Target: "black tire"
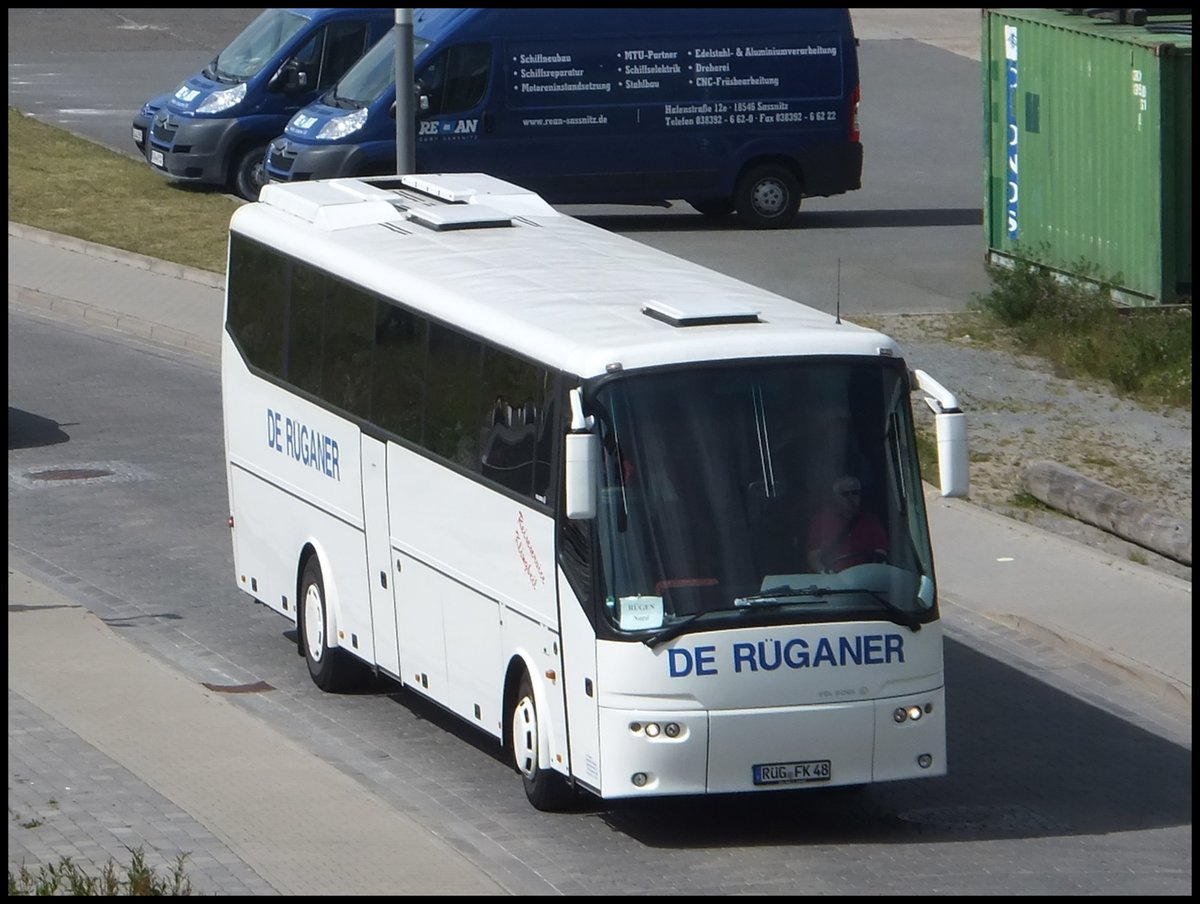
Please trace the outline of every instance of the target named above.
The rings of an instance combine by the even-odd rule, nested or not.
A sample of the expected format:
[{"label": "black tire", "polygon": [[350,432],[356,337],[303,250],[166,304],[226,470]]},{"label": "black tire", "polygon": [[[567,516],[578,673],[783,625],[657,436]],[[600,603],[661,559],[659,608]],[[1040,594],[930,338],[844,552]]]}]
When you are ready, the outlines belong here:
[{"label": "black tire", "polygon": [[257,146],[244,151],[235,161],[231,177],[231,184],[234,191],[238,196],[248,201],[257,201],[262,187],[267,181],[265,166],[266,146]]},{"label": "black tire", "polygon": [[541,769],[538,762],[539,736],[539,726],[536,704],[528,674],[522,674],[510,716],[511,740],[514,766],[522,778],[526,795],[530,803],[540,811],[554,812],[566,809],[574,799],[574,793],[561,775],[551,770]]},{"label": "black tire", "polygon": [[321,569],[317,558],[314,554],[308,559],[303,570],[298,601],[298,632],[310,674],[315,684],[324,691],[333,692],[348,690],[356,684],[362,673],[357,659],[339,647],[330,647],[328,643],[329,617]]},{"label": "black tire", "polygon": [[724,216],[732,213],[734,209],[734,205],[731,199],[689,199],[687,203],[700,213],[706,216]]},{"label": "black tire", "polygon": [[757,229],[786,228],[794,222],[800,206],[801,196],[798,178],[789,170],[780,164],[764,164],[750,168],[739,180],[735,195],[735,205],[739,216],[747,226]]}]

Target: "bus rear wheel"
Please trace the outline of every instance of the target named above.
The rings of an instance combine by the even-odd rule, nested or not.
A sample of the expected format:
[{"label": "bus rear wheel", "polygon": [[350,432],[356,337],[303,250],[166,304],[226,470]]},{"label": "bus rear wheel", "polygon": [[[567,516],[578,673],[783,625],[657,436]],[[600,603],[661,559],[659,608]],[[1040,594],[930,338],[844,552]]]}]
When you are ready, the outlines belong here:
[{"label": "bus rear wheel", "polygon": [[358,676],[357,662],[341,647],[330,647],[328,641],[330,620],[321,569],[317,557],[313,554],[305,564],[301,580],[298,630],[310,675],[315,683],[322,691],[333,692],[347,690],[355,684]]},{"label": "bus rear wheel", "polygon": [[549,769],[542,769],[539,763],[540,727],[535,699],[528,674],[523,673],[510,715],[511,739],[515,768],[521,774],[526,795],[530,803],[538,810],[552,812],[566,809],[573,799],[573,793],[561,775]]}]

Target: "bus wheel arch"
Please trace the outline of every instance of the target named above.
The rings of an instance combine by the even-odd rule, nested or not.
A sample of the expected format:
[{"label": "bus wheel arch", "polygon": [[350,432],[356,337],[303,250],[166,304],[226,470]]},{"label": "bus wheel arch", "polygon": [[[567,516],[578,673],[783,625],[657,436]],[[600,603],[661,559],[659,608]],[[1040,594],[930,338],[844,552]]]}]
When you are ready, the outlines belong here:
[{"label": "bus wheel arch", "polygon": [[787,161],[776,158],[760,158],[749,162],[740,173],[735,186],[734,202],[738,215],[749,228],[761,229],[784,228],[793,224],[798,213],[803,195],[803,174]]},{"label": "bus wheel arch", "polygon": [[510,666],[505,682],[505,698],[504,748],[509,753],[512,765],[521,777],[528,800],[538,810],[551,812],[565,810],[574,798],[574,793],[565,777],[550,766],[548,733],[542,716],[547,707],[539,704],[529,670],[522,658],[516,658]]},{"label": "bus wheel arch", "polygon": [[296,603],[297,625],[297,643],[307,663],[310,675],[317,686],[324,691],[333,692],[348,690],[357,683],[357,661],[336,643],[336,618],[331,606],[320,555],[309,544],[301,560]]}]

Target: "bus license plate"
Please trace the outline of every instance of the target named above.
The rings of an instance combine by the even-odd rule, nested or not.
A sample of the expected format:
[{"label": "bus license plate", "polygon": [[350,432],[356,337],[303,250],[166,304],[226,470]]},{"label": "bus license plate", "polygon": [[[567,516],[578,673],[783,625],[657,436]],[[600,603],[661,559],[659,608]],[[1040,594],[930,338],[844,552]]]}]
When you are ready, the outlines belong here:
[{"label": "bus license plate", "polygon": [[164,167],[164,156],[161,151],[151,150],[150,161],[153,166]]},{"label": "bus license plate", "polygon": [[786,763],[758,764],[753,766],[753,781],[755,785],[789,784],[819,782],[828,782],[831,778],[831,760],[817,760]]}]

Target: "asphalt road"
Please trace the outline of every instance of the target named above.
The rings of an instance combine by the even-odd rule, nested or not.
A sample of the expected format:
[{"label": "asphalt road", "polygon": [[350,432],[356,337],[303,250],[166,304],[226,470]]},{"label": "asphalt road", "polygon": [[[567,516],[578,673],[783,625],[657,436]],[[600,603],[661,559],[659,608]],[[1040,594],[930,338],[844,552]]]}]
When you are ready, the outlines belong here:
[{"label": "asphalt road", "polygon": [[[960,311],[989,286],[984,270],[981,82],[978,59],[978,9],[853,10],[860,41],[861,125],[865,148],[864,187],[854,193],[806,201],[795,229],[752,233],[731,220],[711,220],[679,201],[669,207],[569,206],[566,210],[605,227],[832,313],[840,305],[842,315]],[[201,67],[258,13],[256,9],[9,9],[9,105],[135,157],[130,131],[132,116],[148,98],[169,89]]]},{"label": "asphalt road", "polygon": [[[860,793],[825,792],[592,806],[554,818],[531,810],[515,776],[490,743],[413,695],[382,682],[352,696],[323,695],[312,685],[284,622],[237,591],[232,578],[221,445],[218,377],[214,362],[129,339],[9,312],[10,556],[32,573],[52,569],[109,626],[193,679],[231,685],[266,681],[275,692],[240,696],[237,703],[456,846],[517,894],[1189,894],[1191,890],[1191,759],[1188,747],[1100,679],[1065,664],[1052,648],[948,608],[945,615],[951,775],[939,780],[873,787]],[[969,57],[971,11],[915,11],[912,22],[888,10],[855,10],[864,93],[861,119],[867,151],[864,189],[846,196],[807,201],[798,228],[776,233],[751,232],[706,220],[688,209],[570,208],[607,227],[832,312],[840,289],[842,314],[958,311],[987,284],[983,272],[981,124],[978,62]],[[204,65],[258,10],[9,10],[9,104],[135,157],[128,122],[142,102]],[[113,469],[119,480],[24,487],[10,477],[37,464]],[[29,444],[14,448],[13,408],[38,419],[17,424]],[[915,31],[935,33],[940,47],[911,38]],[[321,831],[320,813],[295,830]]]},{"label": "asphalt road", "polygon": [[[231,696],[232,700],[454,846],[515,894],[1188,894],[1191,874],[1191,756],[1185,741],[1112,683],[1070,663],[1055,648],[947,605],[944,612],[950,774],[942,779],[878,785],[852,793],[835,789],[720,798],[591,803],[570,814],[547,815],[529,807],[518,779],[491,741],[411,693],[382,681],[351,695],[322,694],[310,681],[287,622],[237,591],[230,560],[217,361],[71,323],[47,321],[9,309],[9,555],[14,568],[51,578],[122,636],[197,682],[232,686],[266,684],[272,691]],[[53,468],[110,475],[102,479],[29,481],[21,476]],[[321,813],[315,812],[301,832],[321,832]]]}]

